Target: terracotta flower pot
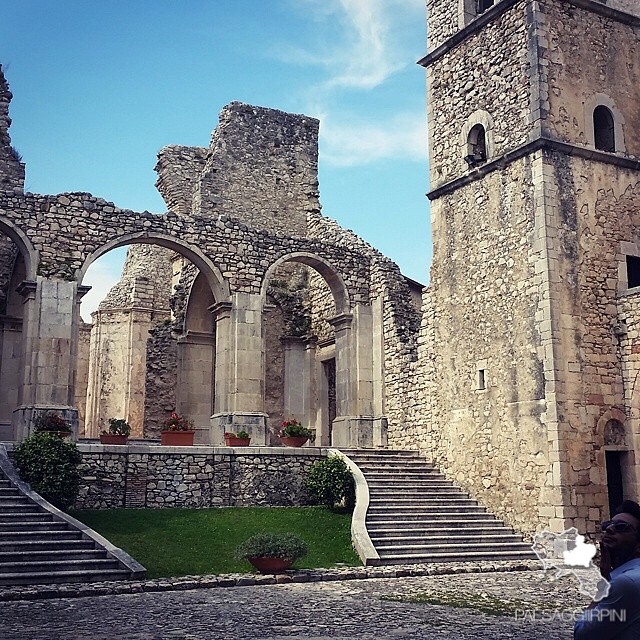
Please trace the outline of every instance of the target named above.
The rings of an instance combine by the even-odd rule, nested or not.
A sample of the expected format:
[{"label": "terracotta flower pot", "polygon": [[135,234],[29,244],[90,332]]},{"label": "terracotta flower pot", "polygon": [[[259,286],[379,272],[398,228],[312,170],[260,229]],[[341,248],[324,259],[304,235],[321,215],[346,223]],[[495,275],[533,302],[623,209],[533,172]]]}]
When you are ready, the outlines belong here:
[{"label": "terracotta flower pot", "polygon": [[260,573],[269,574],[281,573],[290,568],[293,563],[293,560],[285,558],[273,557],[251,557],[247,559]]},{"label": "terracotta flower pot", "polygon": [[191,446],[193,445],[195,430],[181,431],[163,430],[161,433],[161,445],[168,446]]},{"label": "terracotta flower pot", "polygon": [[226,446],[233,447],[249,446],[251,438],[240,438],[233,436],[228,436],[224,436]]},{"label": "terracotta flower pot", "polygon": [[109,434],[100,434],[100,444],[106,444],[125,445],[127,444],[128,436],[123,435]]},{"label": "terracotta flower pot", "polygon": [[282,443],[286,446],[297,447],[302,447],[307,441],[309,437],[303,436],[281,436],[280,439]]}]

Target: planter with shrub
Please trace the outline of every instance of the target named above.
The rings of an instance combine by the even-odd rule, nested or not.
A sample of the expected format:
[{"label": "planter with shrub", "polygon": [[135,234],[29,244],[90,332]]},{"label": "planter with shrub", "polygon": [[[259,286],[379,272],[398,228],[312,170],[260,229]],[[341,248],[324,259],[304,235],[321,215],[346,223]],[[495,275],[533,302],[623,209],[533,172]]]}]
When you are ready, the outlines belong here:
[{"label": "planter with shrub", "polygon": [[295,534],[287,533],[261,533],[250,537],[238,546],[235,553],[237,558],[248,560],[260,573],[277,573],[282,572],[291,567],[294,562],[307,554],[308,548],[305,542]]},{"label": "planter with shrub", "polygon": [[103,431],[100,435],[100,440],[101,444],[113,444],[122,445],[127,444],[128,437],[130,434],[130,426],[126,420],[121,419],[109,418],[109,429]]}]

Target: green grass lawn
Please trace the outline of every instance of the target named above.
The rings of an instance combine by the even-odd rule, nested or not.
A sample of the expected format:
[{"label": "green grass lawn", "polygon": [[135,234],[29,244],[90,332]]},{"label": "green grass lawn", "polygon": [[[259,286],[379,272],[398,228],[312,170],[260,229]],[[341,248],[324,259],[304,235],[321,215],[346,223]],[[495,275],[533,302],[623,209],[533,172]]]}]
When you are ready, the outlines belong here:
[{"label": "green grass lawn", "polygon": [[294,564],[294,568],[329,568],[338,565],[357,566],[361,564],[351,544],[350,533],[351,514],[334,512],[322,507],[242,507],[211,509],[130,509],[76,511],[71,514],[126,551],[145,567],[149,578],[188,575],[247,572],[253,569],[248,561],[234,559],[234,550],[244,540],[255,533],[268,532],[290,532],[298,535],[309,545],[309,553]]}]

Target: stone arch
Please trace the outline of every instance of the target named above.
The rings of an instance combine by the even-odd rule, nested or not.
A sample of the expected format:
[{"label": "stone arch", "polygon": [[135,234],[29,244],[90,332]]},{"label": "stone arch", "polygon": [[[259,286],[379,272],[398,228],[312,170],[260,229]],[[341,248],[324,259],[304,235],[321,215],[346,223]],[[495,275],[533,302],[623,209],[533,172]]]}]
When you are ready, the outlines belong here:
[{"label": "stone arch", "polygon": [[77,280],[81,283],[89,266],[100,257],[109,251],[118,247],[130,244],[140,243],[155,244],[173,250],[182,255],[194,264],[207,280],[216,301],[227,301],[230,296],[230,288],[221,272],[213,263],[199,248],[167,235],[155,232],[138,232],[124,235],[108,242],[88,256],[76,274]]},{"label": "stone arch", "polygon": [[624,127],[625,121],[623,113],[619,110],[611,97],[603,93],[596,93],[584,101],[584,128],[588,145],[592,147],[596,147],[596,134],[594,124],[594,114],[599,107],[604,107],[609,111],[613,118],[613,124],[614,148],[611,152],[620,153],[626,153],[626,145],[624,135]]},{"label": "stone arch", "polygon": [[279,266],[286,262],[292,261],[301,263],[311,267],[319,273],[328,285],[332,293],[334,299],[336,310],[336,315],[349,313],[350,307],[350,299],[348,291],[343,279],[335,268],[326,261],[314,254],[305,252],[294,252],[278,258],[266,271],[263,280],[260,293],[263,303],[266,303],[267,292],[270,281]]},{"label": "stone arch", "polygon": [[623,433],[625,433],[625,426],[627,418],[622,410],[615,408],[608,408],[597,421],[596,429],[597,441],[603,443],[604,446],[609,446],[613,444],[607,442],[607,437],[612,437],[614,433],[619,433],[621,428]]},{"label": "stone arch", "polygon": [[26,279],[31,280],[35,280],[37,272],[37,268],[39,261],[39,256],[38,252],[23,231],[8,220],[0,217],[0,231],[9,237],[17,246],[24,260],[25,264]]},{"label": "stone arch", "polygon": [[470,149],[470,138],[474,132],[480,131],[480,126],[484,131],[484,158],[474,163],[481,164],[492,159],[495,155],[494,132],[495,127],[493,119],[490,113],[484,110],[476,110],[466,120],[461,130],[459,139],[460,157],[465,159],[467,163],[471,168],[475,164],[467,160],[468,156],[472,155]]}]

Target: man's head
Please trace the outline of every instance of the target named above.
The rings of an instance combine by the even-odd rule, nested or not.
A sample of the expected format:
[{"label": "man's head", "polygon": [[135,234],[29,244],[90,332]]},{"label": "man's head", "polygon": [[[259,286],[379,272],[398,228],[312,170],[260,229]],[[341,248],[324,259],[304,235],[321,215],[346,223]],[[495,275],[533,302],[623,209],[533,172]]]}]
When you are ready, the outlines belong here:
[{"label": "man's head", "polygon": [[613,558],[617,559],[617,564],[621,564],[635,557],[640,557],[640,504],[630,500],[625,500],[620,506],[611,520],[603,524],[603,534],[602,543],[609,551]]}]

